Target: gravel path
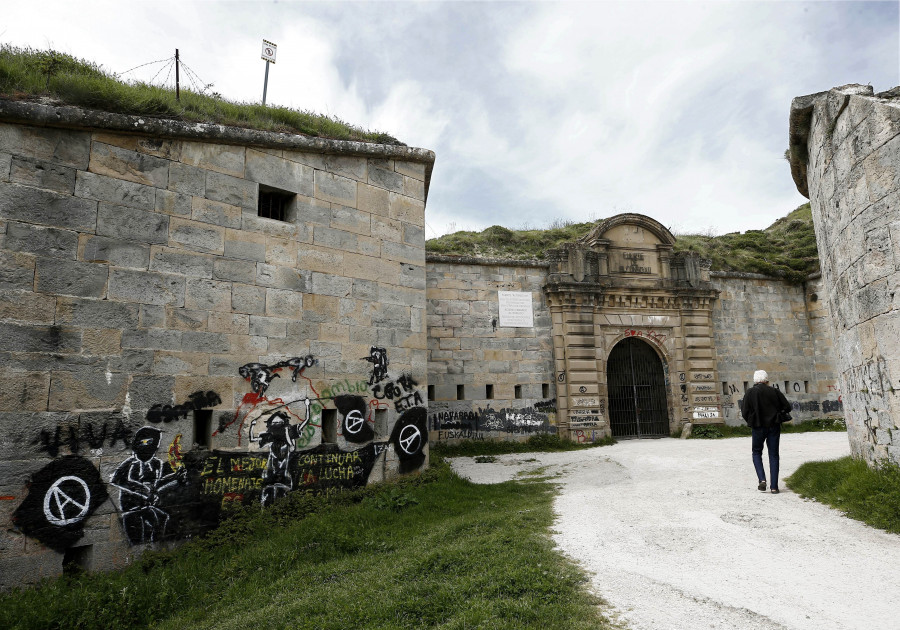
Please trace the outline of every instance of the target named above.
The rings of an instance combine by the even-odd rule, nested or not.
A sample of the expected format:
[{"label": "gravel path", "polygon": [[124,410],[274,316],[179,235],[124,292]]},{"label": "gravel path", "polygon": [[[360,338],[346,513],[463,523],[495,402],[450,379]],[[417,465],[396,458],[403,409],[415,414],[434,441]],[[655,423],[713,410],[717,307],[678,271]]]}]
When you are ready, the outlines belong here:
[{"label": "gravel path", "polygon": [[[560,489],[554,504],[558,516],[553,537],[561,550],[592,573],[594,590],[612,604],[619,617],[635,630],[749,629],[872,630],[900,628],[900,536],[882,532],[842,516],[838,511],[801,498],[783,486],[781,495],[758,492],[750,455],[750,439],[682,440],[668,439],[624,441],[613,446],[566,453],[542,453],[498,456],[496,463],[475,463],[471,457],[452,460],[456,472],[479,483],[495,483],[535,473],[559,475]],[[782,477],[790,474],[804,461],[832,459],[850,454],[847,438],[843,433],[784,434],[781,445]]]}]

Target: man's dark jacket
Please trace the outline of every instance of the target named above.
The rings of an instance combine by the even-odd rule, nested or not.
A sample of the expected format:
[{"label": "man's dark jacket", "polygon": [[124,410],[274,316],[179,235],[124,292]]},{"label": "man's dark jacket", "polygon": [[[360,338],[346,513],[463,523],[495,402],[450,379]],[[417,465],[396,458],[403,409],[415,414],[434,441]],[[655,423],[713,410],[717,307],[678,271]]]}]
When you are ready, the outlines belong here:
[{"label": "man's dark jacket", "polygon": [[791,405],[781,391],[764,383],[757,383],[747,391],[741,404],[741,412],[747,425],[753,428],[770,427],[779,426],[778,411],[791,412]]}]

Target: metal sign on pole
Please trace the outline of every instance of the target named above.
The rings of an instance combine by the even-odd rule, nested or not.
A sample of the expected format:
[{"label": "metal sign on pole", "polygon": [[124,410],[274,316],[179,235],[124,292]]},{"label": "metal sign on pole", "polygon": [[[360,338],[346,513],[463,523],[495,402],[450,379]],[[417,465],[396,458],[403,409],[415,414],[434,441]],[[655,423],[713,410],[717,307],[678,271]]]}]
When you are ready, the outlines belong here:
[{"label": "metal sign on pole", "polygon": [[263,41],[261,58],[266,62],[263,96],[262,101],[264,107],[266,103],[267,85],[268,81],[269,65],[274,64],[276,59],[277,45],[265,39]]}]

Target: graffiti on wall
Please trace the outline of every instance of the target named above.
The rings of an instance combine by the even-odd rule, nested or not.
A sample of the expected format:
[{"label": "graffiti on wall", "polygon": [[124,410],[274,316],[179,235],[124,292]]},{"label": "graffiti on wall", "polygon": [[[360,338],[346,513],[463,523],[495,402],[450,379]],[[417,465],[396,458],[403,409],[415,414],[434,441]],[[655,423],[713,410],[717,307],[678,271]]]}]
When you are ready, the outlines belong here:
[{"label": "graffiti on wall", "polygon": [[[273,364],[249,363],[238,367],[238,374],[248,382],[250,391],[244,395],[236,410],[223,421],[213,435],[231,431],[241,451],[182,450],[182,433],[166,436],[169,424],[189,417],[192,411],[222,405],[221,397],[214,391],[196,391],[181,405],[154,405],[146,414],[147,425],[136,430],[127,428],[123,419],[102,424],[76,421],[41,431],[34,444],[55,459],[33,475],[28,494],[15,512],[12,520],[22,532],[61,552],[83,537],[85,520],[112,494],[123,532],[131,544],[143,544],[192,535],[215,525],[230,506],[257,502],[266,507],[291,492],[327,494],[365,485],[377,463],[391,451],[401,472],[410,472],[424,465],[428,440],[427,415],[418,382],[409,374],[390,375],[387,350],[373,346],[366,360],[371,365],[367,379],[337,381],[317,388],[304,372],[318,363],[314,356],[294,357]],[[105,484],[96,462],[77,454],[88,447],[98,457],[105,446],[126,449],[127,457],[116,463]],[[285,371],[291,373],[289,393],[273,386]],[[323,425],[326,412],[332,414],[334,427],[327,436]],[[382,420],[381,435],[375,429],[376,412]],[[392,425],[385,413],[397,413]],[[59,457],[62,447],[73,453]]]},{"label": "graffiti on wall", "polygon": [[485,439],[485,432],[498,432],[522,435],[538,433],[556,433],[557,428],[551,424],[549,413],[555,412],[555,401],[546,401],[545,404],[538,403],[533,406],[522,408],[502,408],[496,410],[489,406],[475,410],[451,410],[432,413],[428,418],[428,430],[438,431],[437,440],[453,439]]}]

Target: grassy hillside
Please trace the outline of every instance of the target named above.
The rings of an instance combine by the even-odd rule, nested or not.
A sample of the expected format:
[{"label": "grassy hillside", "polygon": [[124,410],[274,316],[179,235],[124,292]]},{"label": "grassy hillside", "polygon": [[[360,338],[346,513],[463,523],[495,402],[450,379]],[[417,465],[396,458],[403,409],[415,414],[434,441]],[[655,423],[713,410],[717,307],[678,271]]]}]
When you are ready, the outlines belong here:
[{"label": "grassy hillside", "polygon": [[187,78],[180,91],[180,101],[176,99],[175,90],[139,82],[125,83],[96,63],[55,51],[43,51],[18,47],[0,46],[0,98],[22,100],[50,99],[55,102],[108,112],[218,124],[331,138],[400,145],[404,144],[386,134],[364,130],[346,123],[334,117],[279,107],[229,101],[214,93],[199,93],[186,88]]},{"label": "grassy hillside", "polygon": [[326,498],[293,493],[265,511],[249,507],[203,539],[192,540],[172,553],[148,553],[121,572],[70,576],[46,583],[40,588],[0,594],[0,627],[13,629],[94,628],[224,629],[283,628],[327,630],[360,629],[485,628],[519,630],[599,630],[613,627],[602,615],[601,602],[587,591],[585,573],[555,550],[551,541],[553,486],[540,478],[489,485],[476,485],[454,475],[447,464],[435,457],[432,468],[419,477]]},{"label": "grassy hillside", "polygon": [[[713,262],[713,270],[762,273],[800,282],[810,273],[818,270],[818,255],[809,203],[801,206],[763,230],[748,230],[743,233],[731,233],[720,236],[678,235],[675,247],[675,251],[693,251]],[[452,255],[541,260],[548,249],[585,236],[597,222],[567,224],[544,230],[512,230],[499,226],[492,226],[481,232],[461,231],[426,241],[428,253]]]}]

